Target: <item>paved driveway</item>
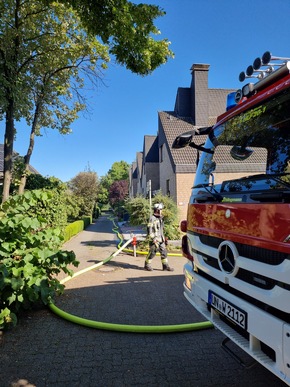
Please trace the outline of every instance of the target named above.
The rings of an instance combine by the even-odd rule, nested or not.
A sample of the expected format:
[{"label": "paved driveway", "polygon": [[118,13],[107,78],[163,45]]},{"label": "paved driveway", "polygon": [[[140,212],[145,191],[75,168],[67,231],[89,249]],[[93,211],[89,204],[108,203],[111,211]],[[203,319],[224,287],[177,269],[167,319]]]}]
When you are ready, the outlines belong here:
[{"label": "paved driveway", "polygon": [[[240,367],[220,346],[224,337],[219,331],[212,329],[181,333],[129,333],[115,332],[84,327],[59,318],[48,309],[43,309],[25,314],[15,329],[0,336],[0,387],[16,386],[59,387],[160,386],[191,386],[195,387],[210,386],[286,386],[260,365],[246,370]],[[57,306],[70,313],[91,320],[121,324],[142,325],[161,325],[191,323],[205,320],[184,299],[182,287],[184,258],[176,257],[169,257],[170,264],[175,268],[174,272],[162,272],[160,258],[156,257],[153,262],[154,272],[147,272],[143,270],[144,257],[135,257],[123,253],[97,270],[92,270],[66,283],[66,291],[56,302]],[[73,249],[81,263],[79,269],[95,264],[116,251],[116,237],[112,230],[112,222],[105,217],[101,217],[98,221],[66,244],[66,249]],[[243,354],[244,361],[250,361],[247,356]]]}]

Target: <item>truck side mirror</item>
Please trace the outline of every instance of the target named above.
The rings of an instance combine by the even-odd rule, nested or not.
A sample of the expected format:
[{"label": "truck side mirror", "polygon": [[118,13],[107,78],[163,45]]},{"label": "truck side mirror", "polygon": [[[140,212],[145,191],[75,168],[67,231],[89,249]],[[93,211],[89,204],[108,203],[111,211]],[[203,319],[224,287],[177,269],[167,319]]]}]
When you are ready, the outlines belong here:
[{"label": "truck side mirror", "polygon": [[183,133],[176,137],[172,145],[173,150],[174,149],[178,149],[183,148],[189,145],[190,146],[197,149],[204,150],[204,148],[200,149],[201,148],[192,141],[192,140],[194,136],[203,135],[207,135],[213,127],[200,127],[202,128],[197,128],[193,130]]},{"label": "truck side mirror", "polygon": [[173,150],[174,149],[178,149],[183,148],[187,146],[191,143],[192,139],[192,138],[195,134],[195,131],[191,131],[182,134],[176,137],[172,145]]},{"label": "truck side mirror", "polygon": [[241,161],[245,160],[252,155],[253,151],[253,150],[244,147],[238,146],[233,146],[231,150],[230,151],[231,156],[236,160]]}]

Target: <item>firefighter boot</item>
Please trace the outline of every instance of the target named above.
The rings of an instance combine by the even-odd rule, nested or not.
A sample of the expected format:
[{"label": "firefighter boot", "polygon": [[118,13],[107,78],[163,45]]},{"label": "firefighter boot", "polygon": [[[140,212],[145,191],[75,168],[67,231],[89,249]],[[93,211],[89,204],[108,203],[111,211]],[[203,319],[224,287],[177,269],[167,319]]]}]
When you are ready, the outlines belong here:
[{"label": "firefighter boot", "polygon": [[164,271],[174,271],[174,269],[167,264],[169,263],[164,263],[162,264],[163,270]]},{"label": "firefighter boot", "polygon": [[153,271],[153,269],[151,265],[149,263],[145,262],[144,269],[148,271]]}]

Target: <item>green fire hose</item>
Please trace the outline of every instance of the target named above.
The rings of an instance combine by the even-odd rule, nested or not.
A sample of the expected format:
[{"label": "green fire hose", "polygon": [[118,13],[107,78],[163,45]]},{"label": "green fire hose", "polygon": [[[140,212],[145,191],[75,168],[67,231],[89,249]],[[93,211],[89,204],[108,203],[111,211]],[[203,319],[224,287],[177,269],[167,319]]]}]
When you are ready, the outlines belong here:
[{"label": "green fire hose", "polygon": [[[173,325],[163,325],[155,326],[117,324],[97,321],[82,318],[64,311],[51,302],[48,306],[53,313],[66,320],[76,324],[92,328],[103,330],[122,332],[139,333],[163,333],[184,332],[205,329],[213,328],[213,324],[209,321],[193,323]],[[73,276],[64,278],[61,282],[62,284],[86,272],[97,268],[105,264],[115,257],[116,253],[114,253],[107,258],[100,262],[73,274]],[[120,241],[118,245],[119,250],[121,250],[132,253],[133,251],[129,249],[125,249],[126,245],[120,246],[122,244],[123,240],[114,221],[112,219],[114,226],[113,231],[117,234]],[[145,253],[137,251],[139,253]]]}]

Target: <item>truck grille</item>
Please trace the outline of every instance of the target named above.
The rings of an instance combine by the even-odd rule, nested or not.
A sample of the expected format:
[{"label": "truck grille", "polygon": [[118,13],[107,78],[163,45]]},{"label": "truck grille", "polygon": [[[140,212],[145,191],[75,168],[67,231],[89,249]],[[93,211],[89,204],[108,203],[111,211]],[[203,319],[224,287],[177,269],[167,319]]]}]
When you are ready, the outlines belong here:
[{"label": "truck grille", "polygon": [[[246,245],[239,243],[235,243],[235,245],[238,250],[240,255],[255,261],[266,263],[272,265],[278,265],[282,263],[286,259],[290,260],[290,254],[275,251],[248,245]],[[201,243],[211,247],[218,248],[220,244],[223,240],[219,238],[205,235],[197,234],[200,239]]]},{"label": "truck grille", "polygon": [[[234,243],[240,255],[241,256],[251,260],[275,266],[283,263],[283,261],[290,259],[290,254],[275,251],[239,243]],[[266,277],[258,273],[258,265],[257,268],[257,272],[253,272],[240,267],[235,277],[242,281],[264,290],[272,290],[276,285],[290,292],[290,278],[288,284],[269,277]],[[195,234],[203,245],[218,249],[223,240],[216,237],[198,234]],[[197,254],[201,255],[206,264],[214,269],[221,271],[218,260],[217,258],[209,256],[202,251],[196,251]]]}]

